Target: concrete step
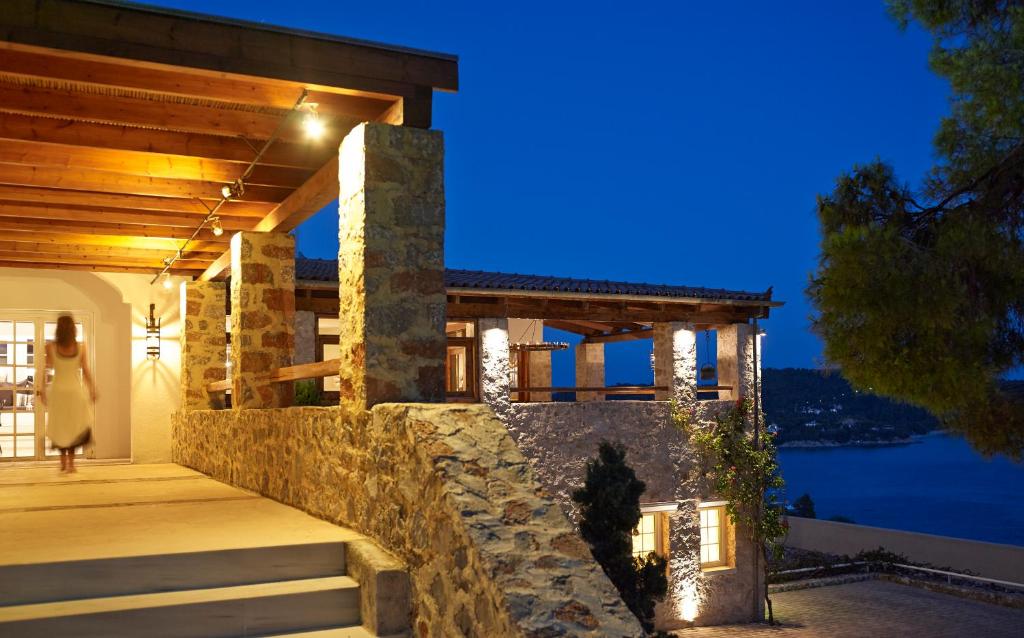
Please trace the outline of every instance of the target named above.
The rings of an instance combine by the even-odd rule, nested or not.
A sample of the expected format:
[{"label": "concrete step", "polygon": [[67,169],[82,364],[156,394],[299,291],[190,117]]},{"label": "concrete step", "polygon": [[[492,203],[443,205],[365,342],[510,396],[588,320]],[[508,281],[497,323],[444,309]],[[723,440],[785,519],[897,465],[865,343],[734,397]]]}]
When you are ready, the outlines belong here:
[{"label": "concrete step", "polygon": [[315,543],[113,558],[18,565],[0,565],[0,605],[19,605],[181,590],[204,589],[260,583],[340,576],[346,575],[345,544],[340,542]]},{"label": "concrete step", "polygon": [[344,576],[306,579],[233,586],[0,607],[0,635],[10,638],[51,638],[57,636],[74,636],[78,638],[124,638],[142,636],[153,638],[229,638],[293,633],[328,628],[353,628],[360,623],[359,587],[353,579]]},{"label": "concrete step", "polygon": [[378,637],[373,634],[363,627],[341,627],[337,628],[332,628],[294,633],[282,634],[276,634],[269,636],[265,636],[260,638],[402,638],[397,636],[383,637]]}]

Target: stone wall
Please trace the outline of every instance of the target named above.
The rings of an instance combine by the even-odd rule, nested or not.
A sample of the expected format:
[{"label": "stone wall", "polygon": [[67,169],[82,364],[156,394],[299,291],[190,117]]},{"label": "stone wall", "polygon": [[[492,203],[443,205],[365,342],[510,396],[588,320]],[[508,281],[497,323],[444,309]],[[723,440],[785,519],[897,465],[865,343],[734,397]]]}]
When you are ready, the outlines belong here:
[{"label": "stone wall", "polygon": [[366,409],[381,402],[445,401],[444,385],[446,292],[444,285],[444,223],[443,136],[441,132],[369,123],[356,126],[341,143],[339,171],[339,249],[338,258],[340,293],[340,394],[342,403],[356,409]]},{"label": "stone wall", "polygon": [[305,408],[177,413],[174,418],[174,460],[232,484],[247,488],[370,536],[408,563],[411,578],[414,634],[419,638],[480,637],[640,636],[640,628],[558,506],[545,493],[525,457],[489,408],[479,405],[380,404],[370,412],[351,412],[341,408]]},{"label": "stone wall", "polygon": [[[699,502],[714,499],[707,485],[697,476],[695,456],[685,437],[671,422],[669,403],[646,401],[597,401],[578,403],[513,403],[507,409],[504,419],[519,448],[529,459],[540,480],[574,523],[578,520],[577,508],[571,499],[572,491],[582,486],[587,461],[596,456],[598,445],[603,439],[623,443],[629,452],[627,460],[647,486],[642,503],[679,502],[679,510],[669,514],[670,588],[666,602],[658,610],[658,627],[665,628],[685,627],[694,616],[697,625],[744,622],[760,617],[760,597],[755,595],[755,584],[760,582],[759,560],[752,545],[738,529],[733,555],[735,567],[702,573],[699,566],[700,535],[697,508]],[[698,402],[693,413],[698,422],[709,422],[717,412],[730,408],[730,402]]]},{"label": "stone wall", "polygon": [[181,353],[181,406],[183,410],[207,409],[223,407],[223,393],[211,395],[206,388],[209,383],[224,380],[226,376],[226,336],[223,328],[225,321],[226,287],[225,282],[201,281],[186,281],[181,286],[181,316],[185,321],[180,335]]}]

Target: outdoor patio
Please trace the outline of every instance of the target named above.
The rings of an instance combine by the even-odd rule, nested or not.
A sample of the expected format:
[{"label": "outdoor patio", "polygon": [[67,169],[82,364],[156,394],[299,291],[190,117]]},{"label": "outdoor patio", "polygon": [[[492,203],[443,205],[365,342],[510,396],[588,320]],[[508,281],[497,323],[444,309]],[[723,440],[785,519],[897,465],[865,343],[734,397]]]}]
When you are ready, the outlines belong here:
[{"label": "outdoor patio", "polygon": [[983,636],[987,638],[1017,637],[1024,622],[1024,611],[971,600],[879,580],[860,582],[777,593],[772,595],[776,616],[783,624],[777,628],[764,625],[738,625],[688,629],[675,632],[681,638],[863,638],[868,636],[878,638],[918,636],[932,638],[949,638],[967,636]]}]

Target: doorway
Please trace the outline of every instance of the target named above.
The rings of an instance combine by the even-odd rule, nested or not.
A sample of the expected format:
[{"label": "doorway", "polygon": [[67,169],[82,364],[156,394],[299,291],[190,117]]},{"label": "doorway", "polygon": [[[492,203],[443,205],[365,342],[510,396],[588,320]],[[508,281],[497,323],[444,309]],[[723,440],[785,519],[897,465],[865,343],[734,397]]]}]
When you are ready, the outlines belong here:
[{"label": "doorway", "polygon": [[[54,311],[24,311],[2,310],[0,314],[0,462],[43,460],[58,453],[50,450],[45,434],[46,410],[38,398],[43,383],[49,382],[53,371],[45,367],[45,343],[54,339],[57,319],[62,313]],[[78,343],[87,343],[91,366],[95,359],[92,351],[91,320],[87,313],[75,312]],[[81,447],[75,453],[81,454]]]}]

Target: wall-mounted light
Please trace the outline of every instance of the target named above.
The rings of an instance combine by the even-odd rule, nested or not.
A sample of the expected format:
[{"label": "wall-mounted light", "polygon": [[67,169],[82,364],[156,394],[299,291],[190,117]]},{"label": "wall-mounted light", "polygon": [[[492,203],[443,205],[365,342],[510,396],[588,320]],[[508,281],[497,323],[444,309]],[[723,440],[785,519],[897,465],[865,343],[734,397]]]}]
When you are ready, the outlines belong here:
[{"label": "wall-mounted light", "polygon": [[146,325],[146,351],[147,359],[152,360],[156,360],[160,358],[160,337],[161,319],[154,316],[155,304],[150,303],[149,314]]}]

